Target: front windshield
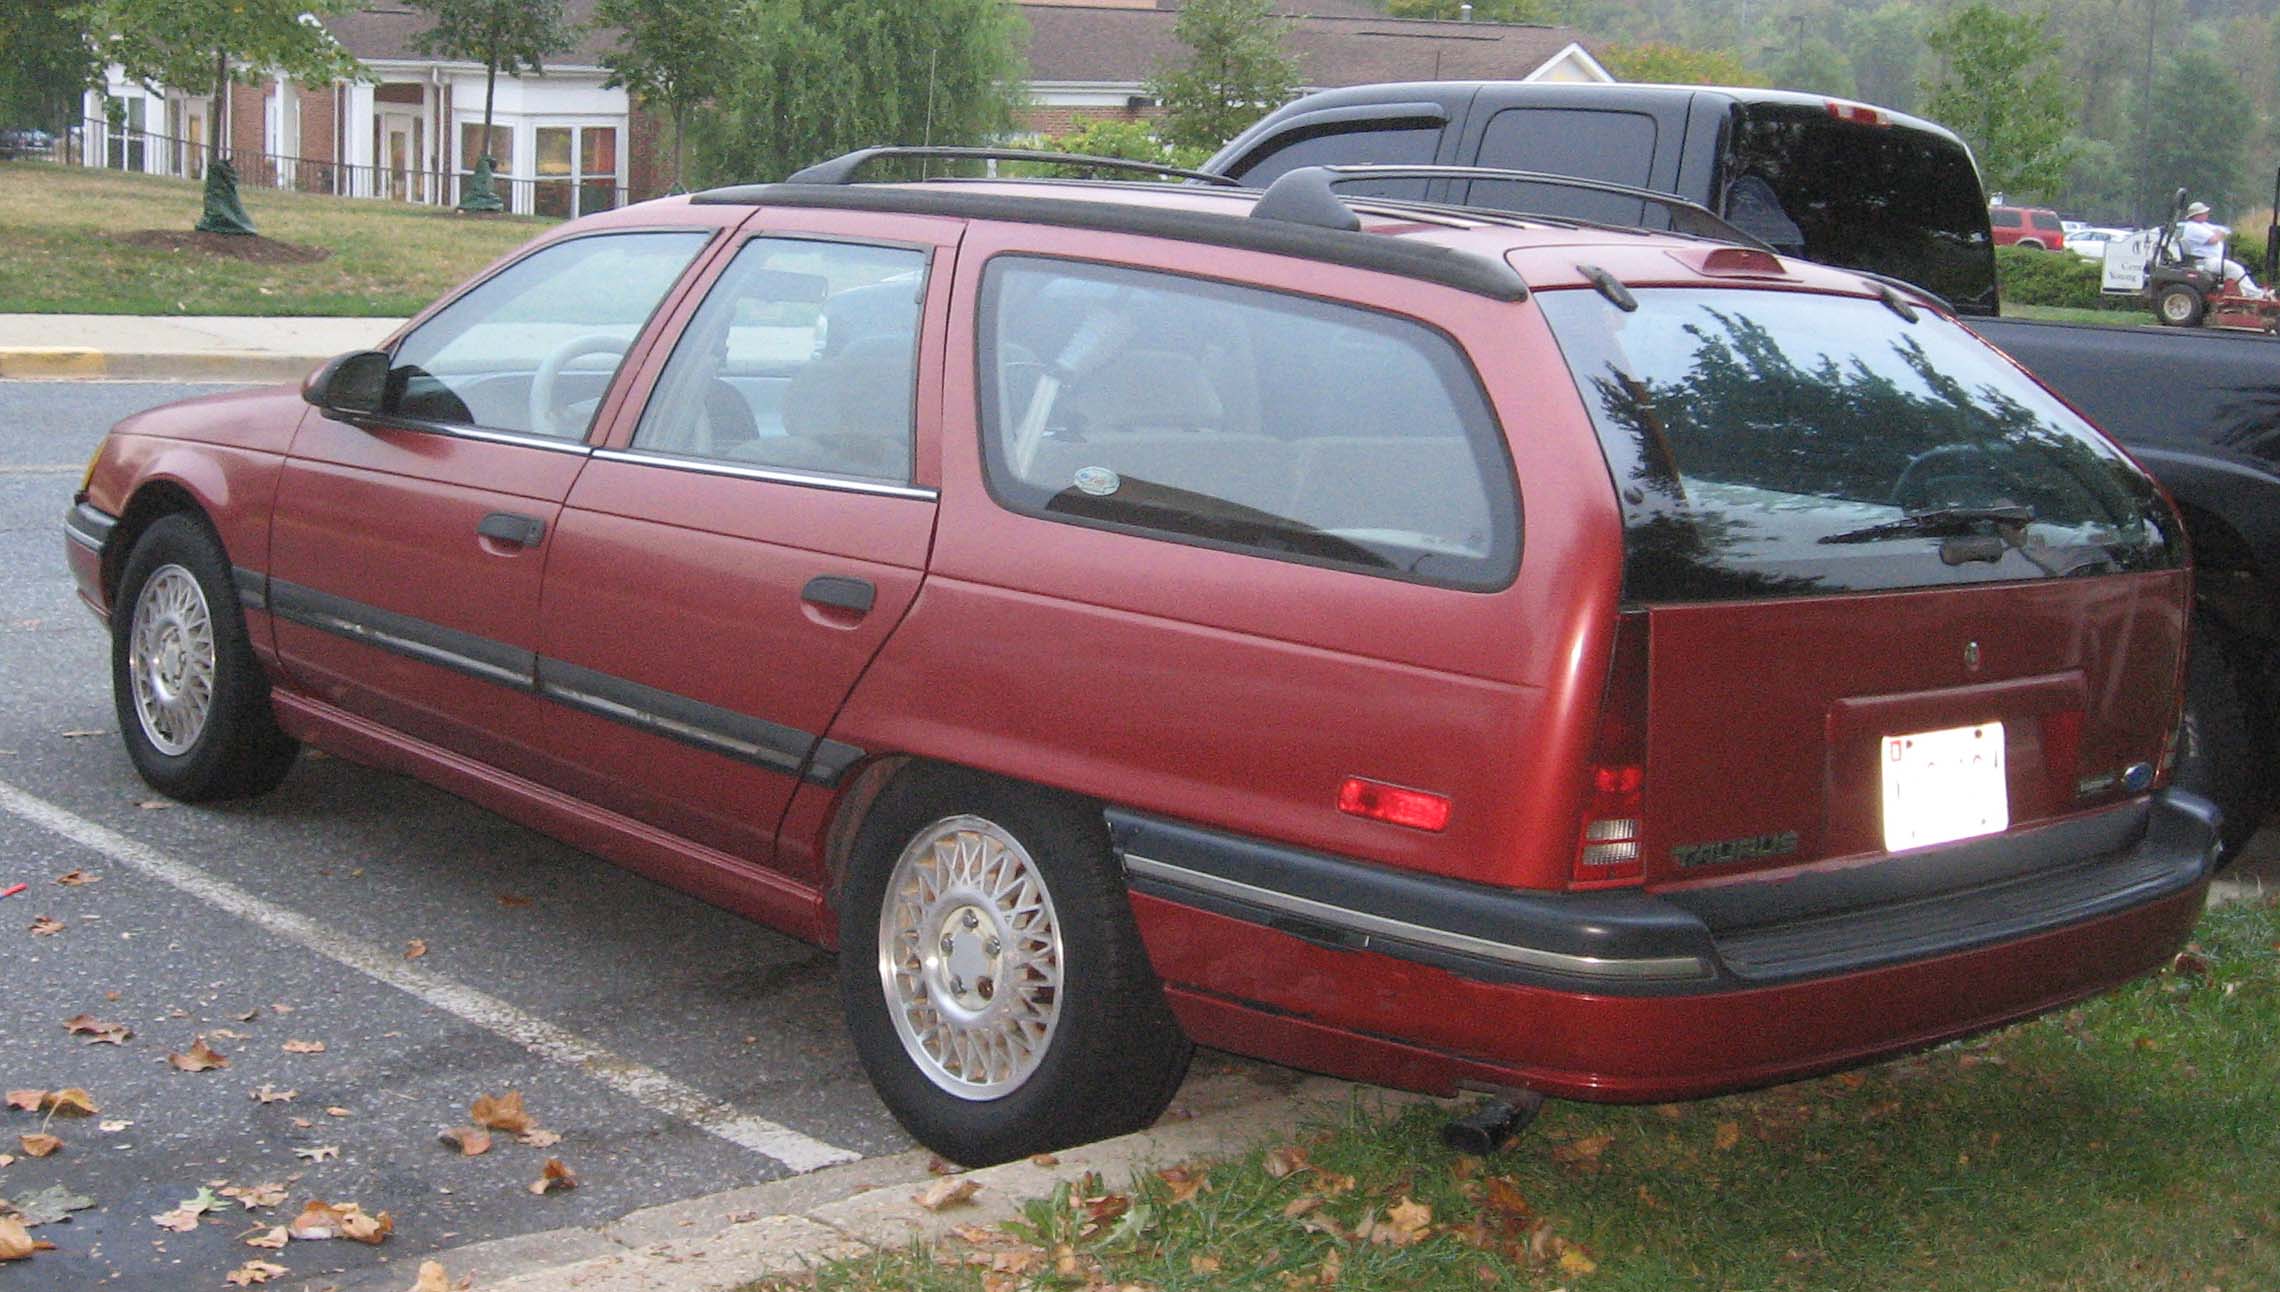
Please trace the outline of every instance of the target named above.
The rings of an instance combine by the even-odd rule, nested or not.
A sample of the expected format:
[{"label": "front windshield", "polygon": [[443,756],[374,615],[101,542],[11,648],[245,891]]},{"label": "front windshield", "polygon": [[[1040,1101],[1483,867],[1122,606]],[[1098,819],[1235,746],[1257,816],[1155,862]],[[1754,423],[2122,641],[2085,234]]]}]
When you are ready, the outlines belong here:
[{"label": "front windshield", "polygon": [[1912,323],[1876,300],[1779,290],[1639,290],[1637,311],[1623,312],[1595,291],[1556,291],[1539,295],[1594,420],[1623,502],[1628,532],[1625,595],[1637,601],[1692,601],[2057,577],[2171,567],[2181,562],[2173,521],[2144,474],[2073,413],[1953,321],[1923,310]]}]

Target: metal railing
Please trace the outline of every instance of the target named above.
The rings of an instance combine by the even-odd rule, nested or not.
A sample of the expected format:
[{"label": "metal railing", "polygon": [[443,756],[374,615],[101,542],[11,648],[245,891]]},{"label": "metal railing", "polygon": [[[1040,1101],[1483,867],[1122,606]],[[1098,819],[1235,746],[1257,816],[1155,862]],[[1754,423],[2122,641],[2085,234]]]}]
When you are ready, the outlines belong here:
[{"label": "metal railing", "polygon": [[[237,148],[227,154],[237,173],[241,190],[272,188],[308,193],[447,206],[458,203],[467,174],[449,169],[385,164],[355,164]],[[54,141],[52,160],[65,164],[202,181],[214,150],[212,144],[86,118]],[[615,208],[654,195],[610,182],[563,177],[494,175],[493,187],[509,212],[567,218]]]}]

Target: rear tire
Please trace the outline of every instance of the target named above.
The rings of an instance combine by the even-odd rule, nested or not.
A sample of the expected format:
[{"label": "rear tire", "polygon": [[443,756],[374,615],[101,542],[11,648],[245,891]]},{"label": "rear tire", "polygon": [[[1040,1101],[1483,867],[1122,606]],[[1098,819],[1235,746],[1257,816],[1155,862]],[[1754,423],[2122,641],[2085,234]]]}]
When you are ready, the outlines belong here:
[{"label": "rear tire", "polygon": [[218,541],[199,517],[179,513],[159,519],[140,535],[127,557],[112,610],[114,700],[126,749],[140,776],[156,790],[179,801],[194,802],[256,795],[274,788],[286,775],[300,747],[274,721],[267,680],[252,652],[229,566]]},{"label": "rear tire", "polygon": [[2169,326],[2184,327],[2198,326],[2206,312],[2206,302],[2198,291],[2186,285],[2174,284],[2162,289],[2156,299],[2156,314],[2162,323]]},{"label": "rear tire", "polygon": [[2172,784],[2213,801],[2223,812],[2219,866],[2228,865],[2260,826],[2271,806],[2266,766],[2251,716],[2257,709],[2252,673],[2246,666],[2246,643],[2208,615],[2195,616],[2189,647],[2184,706]]},{"label": "rear tire", "polygon": [[992,1164],[1140,1129],[1152,1123],[1177,1091],[1193,1049],[1167,1006],[1132,919],[1127,891],[1099,814],[1052,793],[959,769],[927,766],[904,772],[883,792],[862,826],[839,902],[842,1004],[858,1053],[882,1100],[914,1139],[967,1166]]}]

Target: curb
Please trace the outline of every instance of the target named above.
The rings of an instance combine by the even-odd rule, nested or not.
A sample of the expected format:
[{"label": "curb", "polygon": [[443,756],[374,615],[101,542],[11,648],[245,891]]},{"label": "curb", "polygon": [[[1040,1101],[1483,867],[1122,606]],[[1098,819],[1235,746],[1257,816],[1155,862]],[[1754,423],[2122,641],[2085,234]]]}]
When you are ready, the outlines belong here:
[{"label": "curb", "polygon": [[[455,1285],[468,1276],[481,1292],[728,1292],[764,1278],[802,1272],[818,1264],[938,1240],[958,1226],[994,1226],[1019,1215],[1022,1202],[1050,1195],[1057,1183],[1096,1172],[1114,1188],[1148,1169],[1240,1152],[1260,1142],[1289,1136],[1300,1123],[1363,1100],[1389,1108],[1424,1098],[1325,1078],[1259,1070],[1192,1083],[1162,1122],[1147,1130],[1050,1155],[962,1173],[978,1187],[970,1202],[931,1212],[917,1205],[913,1196],[933,1180],[933,1156],[922,1149],[639,1211],[599,1226],[538,1233],[434,1253]],[[343,1292],[401,1292],[402,1263],[371,1280],[350,1280]]]},{"label": "curb", "polygon": [[0,346],[0,379],[60,380],[73,379],[252,382],[257,383],[297,382],[331,356],[225,351],[121,352],[82,347]]}]

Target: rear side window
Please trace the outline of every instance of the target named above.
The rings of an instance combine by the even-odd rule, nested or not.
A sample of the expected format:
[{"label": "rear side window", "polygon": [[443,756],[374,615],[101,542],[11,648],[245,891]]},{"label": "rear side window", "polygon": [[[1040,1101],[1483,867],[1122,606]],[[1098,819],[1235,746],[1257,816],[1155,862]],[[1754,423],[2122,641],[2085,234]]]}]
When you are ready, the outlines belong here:
[{"label": "rear side window", "polygon": [[1728,215],[1742,215],[1762,208],[1769,197],[1793,234],[1767,236],[1764,220],[1737,220],[1783,251],[1828,264],[1894,276],[1936,292],[1964,313],[1994,314],[1996,294],[1992,245],[1979,177],[1965,148],[1942,135],[1898,124],[1879,126],[1839,120],[1817,105],[1750,103],[1735,109],[1722,202]]},{"label": "rear side window", "polygon": [[[1299,127],[1270,140],[1227,173],[1251,187],[1264,188],[1283,175],[1303,167],[1346,164],[1421,165],[1434,163],[1442,129],[1440,121],[1421,120],[1348,126]],[[1407,200],[1424,200],[1427,180],[1360,180],[1339,185],[1338,192],[1345,197],[1365,196]]]},{"label": "rear side window", "polygon": [[2021,213],[2015,209],[1997,208],[1990,211],[1990,220],[1993,227],[2012,229],[2018,228],[2022,226]]},{"label": "rear side window", "polygon": [[1160,273],[1024,257],[999,257],[986,270],[982,307],[981,387],[986,475],[993,494],[1008,508],[1045,518],[1415,581],[1469,588],[1502,587],[1515,573],[1519,538],[1509,455],[1475,375],[1448,337],[1411,321],[1313,299]]},{"label": "rear side window", "polygon": [[1649,603],[1750,599],[2174,568],[2181,561],[2172,520],[2149,481],[2089,426],[1958,325],[1927,312],[1910,324],[1876,301],[1793,292],[1665,289],[1638,291],[1636,312],[1623,313],[1594,292],[1564,291],[1539,294],[1598,430],[1626,516],[1626,598]]},{"label": "rear side window", "polygon": [[[1641,187],[1648,185],[1659,132],[1654,117],[1638,112],[1552,108],[1513,108],[1496,113],[1483,133],[1477,164],[1483,167],[1539,171]],[[1562,187],[1501,181],[1475,181],[1470,186],[1468,204],[1629,226],[1643,223],[1643,205],[1638,201]]]}]

